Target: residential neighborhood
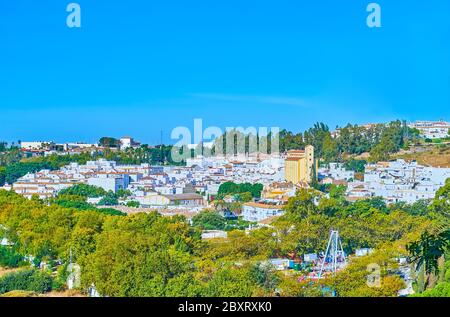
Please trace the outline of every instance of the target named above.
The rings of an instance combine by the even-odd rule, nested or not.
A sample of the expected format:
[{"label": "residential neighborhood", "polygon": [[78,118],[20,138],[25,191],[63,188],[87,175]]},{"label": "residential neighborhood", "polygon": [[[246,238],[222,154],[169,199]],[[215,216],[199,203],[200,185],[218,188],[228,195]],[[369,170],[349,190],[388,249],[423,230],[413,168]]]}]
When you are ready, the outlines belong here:
[{"label": "residential neighborhood", "polygon": [[[245,312],[288,316],[331,309],[330,315],[373,312],[379,307],[383,314],[395,308],[408,315],[404,307],[416,308],[419,301],[429,310],[439,311],[437,298],[450,296],[450,1],[316,1],[294,0],[272,1],[10,1],[0,1],[0,312],[58,314],[69,312],[78,315],[107,306],[122,316],[134,311],[209,315]],[[56,310],[52,302],[63,303],[63,310]]]},{"label": "residential neighborhood", "polygon": [[[130,195],[118,203],[125,205],[130,201],[137,201],[141,208],[156,209],[161,211],[197,213],[210,208],[215,208],[214,204],[221,184],[228,182],[239,183],[262,184],[263,188],[260,199],[244,203],[238,213],[245,221],[259,222],[284,214],[283,207],[290,197],[294,197],[297,189],[310,188],[313,179],[324,185],[346,186],[346,200],[353,201],[381,197],[387,203],[403,202],[412,204],[420,200],[428,200],[433,199],[438,189],[445,185],[446,178],[450,178],[450,168],[423,166],[414,161],[396,160],[366,164],[362,180],[355,179],[355,171],[345,167],[343,163],[331,162],[319,166],[319,160],[314,158],[314,147],[309,145],[303,150],[290,150],[285,153],[271,155],[260,153],[210,156],[206,157],[199,155],[187,159],[184,166],[151,165],[147,163],[126,165],[101,158],[95,161],[88,161],[84,164],[71,163],[56,170],[42,170],[24,175],[12,184],[6,184],[1,188],[13,191],[29,199],[35,195],[42,199],[56,197],[59,191],[77,184],[86,184],[101,188],[108,192],[117,193],[121,190],[128,190]],[[54,142],[21,142],[21,151],[50,149]],[[119,138],[118,150],[126,150],[131,147],[138,148],[139,144],[131,137]],[[57,155],[71,155],[72,148],[67,145]],[[79,147],[86,149],[99,148],[98,143]],[[231,196],[225,201],[233,200]],[[40,155],[50,155],[46,152]]]}]

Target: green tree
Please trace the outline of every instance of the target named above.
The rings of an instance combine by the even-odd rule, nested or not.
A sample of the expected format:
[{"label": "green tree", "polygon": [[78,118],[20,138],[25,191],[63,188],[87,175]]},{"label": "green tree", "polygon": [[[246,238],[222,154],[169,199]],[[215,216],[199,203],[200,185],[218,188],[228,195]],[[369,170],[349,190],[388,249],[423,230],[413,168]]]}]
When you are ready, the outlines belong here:
[{"label": "green tree", "polygon": [[347,170],[352,170],[358,173],[363,173],[365,170],[365,166],[367,163],[367,161],[363,160],[350,159],[349,161],[345,162],[345,164],[344,165]]},{"label": "green tree", "polygon": [[250,193],[253,198],[259,198],[261,197],[261,193],[263,189],[263,185],[259,183],[253,184],[247,183],[237,184],[233,182],[225,182],[220,185],[218,191],[218,198],[221,199],[227,195],[233,195],[237,194]]},{"label": "green tree", "polygon": [[225,228],[226,222],[225,218],[220,215],[219,213],[212,211],[203,211],[193,217],[192,220],[193,226],[198,227],[203,230],[222,230]]},{"label": "green tree", "polygon": [[294,197],[289,198],[287,205],[286,204],[285,209],[288,215],[298,219],[304,219],[312,215],[317,214],[318,210],[315,204],[315,199],[318,197],[314,190],[308,189],[299,189]]},{"label": "green tree", "polygon": [[435,198],[432,203],[430,207],[431,211],[438,215],[442,215],[448,219],[450,218],[450,177],[448,180],[447,178],[445,185],[439,189],[436,193]]},{"label": "green tree", "polygon": [[193,253],[201,240],[180,217],[166,218],[154,212],[149,214],[141,213],[124,217],[106,218],[103,227],[103,231],[96,236],[96,247],[94,252],[79,260],[82,270],[82,283],[86,288],[93,283],[101,294],[109,296],[165,296],[171,294],[182,286],[186,289],[195,289],[196,281],[187,278],[194,268]]},{"label": "green tree", "polygon": [[138,208],[140,207],[140,203],[137,201],[128,201],[127,204],[128,207],[134,208]]},{"label": "green tree", "polygon": [[426,275],[429,274],[438,272],[438,261],[444,254],[450,242],[450,230],[446,230],[438,234],[430,234],[427,230],[421,235],[419,240],[411,243],[406,247],[409,252],[411,257],[412,262],[416,263],[416,269],[418,270],[424,265]]},{"label": "green tree", "polygon": [[323,141],[322,151],[323,151],[322,157],[324,161],[325,162],[329,163],[330,162],[336,162],[340,160],[338,145],[336,141],[336,140],[331,137],[331,134],[328,133],[324,136]]},{"label": "green tree", "polygon": [[39,293],[43,293],[47,292],[51,290],[52,280],[48,273],[32,269],[26,270],[21,270],[17,272],[9,273],[4,276],[0,278],[0,294],[16,290],[33,291]]},{"label": "green tree", "polygon": [[58,193],[58,196],[70,195],[75,196],[79,196],[87,198],[96,198],[104,196],[108,193],[102,188],[90,185],[84,184],[77,184],[62,190]]},{"label": "green tree", "polygon": [[119,204],[117,196],[111,191],[110,191],[103,197],[102,197],[98,204],[100,206],[115,206]]},{"label": "green tree", "polygon": [[4,186],[5,185],[6,177],[6,168],[1,166],[0,167],[0,186]]},{"label": "green tree", "polygon": [[207,284],[204,290],[203,295],[209,297],[251,297],[256,288],[256,284],[253,282],[247,269],[232,268],[228,267],[224,267],[215,273],[212,278]]},{"label": "green tree", "polygon": [[104,147],[111,148],[116,148],[120,146],[120,141],[117,139],[110,137],[101,137],[99,141],[99,145]]},{"label": "green tree", "polygon": [[251,267],[250,272],[250,276],[252,280],[266,291],[274,291],[278,285],[280,281],[279,277],[277,276],[275,267],[269,263],[257,263]]}]

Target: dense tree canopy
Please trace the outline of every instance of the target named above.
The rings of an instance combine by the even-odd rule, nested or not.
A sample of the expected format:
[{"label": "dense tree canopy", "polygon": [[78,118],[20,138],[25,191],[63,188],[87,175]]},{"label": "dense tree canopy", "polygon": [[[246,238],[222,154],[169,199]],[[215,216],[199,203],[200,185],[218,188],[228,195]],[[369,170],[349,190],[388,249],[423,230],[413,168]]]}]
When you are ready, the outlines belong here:
[{"label": "dense tree canopy", "polygon": [[[166,217],[156,213],[141,213],[120,217],[105,214],[95,210],[67,207],[51,201],[49,206],[38,200],[28,200],[12,192],[0,191],[0,236],[6,236],[15,246],[8,252],[0,251],[0,260],[4,266],[8,258],[12,266],[19,255],[32,255],[37,259],[35,263],[61,260],[66,265],[70,256],[82,269],[82,289],[85,290],[93,284],[102,295],[119,296],[274,296],[275,290],[284,296],[329,296],[318,284],[306,284],[298,281],[300,272],[285,275],[275,271],[265,262],[270,258],[286,258],[298,260],[306,253],[325,251],[330,229],[339,230],[345,253],[352,254],[356,248],[367,247],[377,250],[370,256],[351,260],[347,268],[332,278],[325,279],[322,284],[337,292],[337,296],[395,296],[403,286],[401,279],[393,273],[396,269],[396,257],[409,254],[406,246],[422,240],[424,232],[434,232],[447,223],[441,216],[445,213],[445,190],[441,191],[434,202],[416,207],[400,204],[388,206],[379,198],[351,203],[343,200],[341,188],[336,186],[329,190],[329,198],[315,190],[299,190],[296,196],[290,199],[286,207],[286,214],[268,226],[250,231],[234,230],[228,232],[228,238],[203,241],[197,226],[206,230],[206,224],[222,228],[222,219],[218,220],[217,214],[202,213],[193,220],[193,228],[184,217]],[[376,263],[381,267],[382,288],[369,288],[366,284],[368,263]],[[58,199],[84,202],[85,197],[62,195]],[[444,292],[446,285],[440,285],[436,292]]]},{"label": "dense tree canopy", "polygon": [[104,137],[100,138],[99,142],[98,142],[100,146],[107,147],[111,147],[116,148],[120,146],[120,142],[118,139],[111,137]]},{"label": "dense tree canopy", "polygon": [[[349,124],[344,127],[336,127],[337,134],[332,135],[328,126],[321,122],[317,122],[313,126],[302,133],[294,133],[285,129],[281,130],[277,135],[273,136],[278,139],[280,152],[284,152],[294,149],[304,149],[306,145],[313,145],[315,149],[315,155],[324,162],[329,162],[346,161],[346,155],[359,155],[366,152],[371,152],[371,161],[388,159],[395,152],[411,143],[417,142],[419,135],[419,131],[407,127],[406,123],[398,120],[385,124],[377,124],[369,126],[362,126]],[[250,153],[257,152],[250,145],[255,143],[260,151],[264,151],[263,143],[270,148],[270,139],[272,135],[262,138],[257,135],[249,134],[245,134],[241,131],[232,131],[221,136],[215,140],[215,148],[225,151],[227,154]],[[238,140],[244,143],[243,147]]]},{"label": "dense tree canopy", "polygon": [[229,195],[239,194],[250,193],[252,198],[259,198],[261,197],[261,193],[263,189],[263,185],[261,184],[255,183],[257,184],[243,183],[239,184],[232,182],[225,182],[219,186],[218,195],[218,196],[223,198],[224,196]]},{"label": "dense tree canopy", "polygon": [[14,290],[33,291],[39,293],[43,293],[51,290],[52,286],[52,279],[48,273],[33,269],[29,269],[27,270],[21,270],[17,272],[8,273],[4,276],[0,278],[0,294],[6,293]]},{"label": "dense tree canopy", "polygon": [[225,228],[226,222],[225,218],[221,216],[218,212],[212,211],[203,211],[205,212],[201,212],[193,217],[192,220],[193,226],[198,227],[203,230],[222,230]]},{"label": "dense tree canopy", "polygon": [[102,188],[90,185],[84,184],[77,184],[62,190],[58,193],[58,196],[71,195],[76,196],[80,196],[86,198],[96,198],[104,196],[108,193]]}]

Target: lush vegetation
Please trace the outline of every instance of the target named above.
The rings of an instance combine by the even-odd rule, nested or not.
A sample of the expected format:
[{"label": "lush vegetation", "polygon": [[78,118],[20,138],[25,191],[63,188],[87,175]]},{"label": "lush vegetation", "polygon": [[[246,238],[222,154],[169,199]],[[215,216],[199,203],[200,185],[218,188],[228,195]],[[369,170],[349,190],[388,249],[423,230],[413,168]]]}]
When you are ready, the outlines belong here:
[{"label": "lush vegetation", "polygon": [[225,228],[226,224],[226,219],[219,214],[218,212],[212,211],[205,211],[196,215],[192,218],[192,222],[193,226],[197,227],[203,230],[222,230]]},{"label": "lush vegetation", "polygon": [[[398,290],[403,287],[403,283],[396,273],[396,257],[409,255],[414,263],[422,259],[429,262],[431,258],[422,251],[432,249],[421,247],[415,255],[408,251],[415,242],[425,246],[428,240],[423,238],[426,231],[436,237],[447,223],[449,186],[440,191],[433,203],[422,202],[415,207],[402,204],[387,206],[380,198],[350,203],[346,202],[339,187],[331,188],[329,198],[314,190],[302,190],[287,203],[286,214],[269,227],[252,230],[247,234],[241,230],[228,231],[228,238],[210,242],[202,241],[200,235],[201,229],[227,229],[227,222],[217,213],[201,213],[193,219],[194,227],[190,226],[184,217],[163,217],[155,212],[150,214],[140,213],[119,218],[92,210],[82,210],[54,203],[49,206],[38,200],[27,200],[14,193],[0,190],[0,233],[14,243],[14,251],[8,251],[9,255],[1,258],[15,258],[15,254],[34,255],[36,265],[41,261],[49,263],[61,260],[63,265],[68,263],[71,249],[72,260],[82,267],[82,289],[86,290],[92,283],[102,295],[117,296],[274,296],[276,288],[282,296],[328,296],[318,284],[298,282],[300,272],[286,275],[275,270],[266,264],[267,259],[275,257],[298,259],[305,253],[324,251],[330,228],[339,229],[345,251],[350,254],[357,248],[368,247],[378,250],[369,256],[351,260],[347,268],[334,277],[321,281],[340,296],[396,296]],[[381,268],[382,288],[371,288],[366,285],[367,267],[371,263],[377,263]],[[58,270],[55,279],[64,280],[62,270]],[[434,285],[429,283],[423,290],[426,295]],[[446,285],[438,287],[435,292],[440,292]]]},{"label": "lush vegetation", "polygon": [[94,186],[85,184],[77,184],[62,190],[57,194],[60,196],[70,195],[71,196],[80,196],[86,198],[97,198],[105,196],[107,193],[105,190],[99,187]]},{"label": "lush vegetation", "polygon": [[122,216],[126,215],[126,214],[115,209],[111,208],[98,208],[91,204],[87,202],[85,197],[81,196],[67,195],[58,195],[57,199],[51,199],[50,202],[66,208],[73,208],[79,211],[94,211],[99,212],[110,215],[118,215]]},{"label": "lush vegetation", "polygon": [[50,275],[46,272],[34,269],[26,269],[15,272],[9,273],[4,276],[0,278],[0,294],[1,294],[16,290],[31,291],[39,293],[44,293],[50,291],[52,287],[52,279]]},{"label": "lush vegetation", "polygon": [[431,274],[426,274],[424,267],[417,272],[417,278],[414,284],[416,292],[413,296],[420,297],[450,297],[450,250],[447,249],[446,253],[444,255],[438,262],[438,270]]},{"label": "lush vegetation", "polygon": [[108,149],[103,150],[102,157],[108,160],[113,160],[121,164],[138,164],[147,163],[153,165],[183,165],[186,163],[184,161],[180,162],[173,160],[172,156],[172,152],[173,146],[169,145],[160,145],[153,147],[147,145],[143,145],[137,148],[129,148],[120,151],[116,150]]},{"label": "lush vegetation", "polygon": [[119,204],[117,196],[113,192],[109,192],[103,197],[102,197],[98,204],[98,205],[103,206],[114,206]]},{"label": "lush vegetation", "polygon": [[128,207],[134,208],[138,208],[140,207],[140,203],[137,201],[128,201],[126,205]]},{"label": "lush vegetation", "polygon": [[129,191],[120,190],[117,194],[111,191],[107,192],[103,188],[85,184],[77,184],[65,189],[61,190],[56,198],[48,200],[49,202],[67,208],[73,208],[82,211],[95,211],[110,215],[119,215],[123,216],[127,214],[111,208],[98,208],[87,202],[88,198],[101,198],[98,204],[100,206],[114,206],[118,205],[118,199],[128,195]]},{"label": "lush vegetation", "polygon": [[[129,197],[131,194],[129,190],[120,190],[116,193],[109,191],[107,192],[102,188],[90,185],[82,184],[77,184],[60,191],[57,197],[49,200],[50,203],[54,203],[60,206],[68,208],[74,208],[81,211],[95,211],[110,215],[126,215],[126,214],[115,209],[111,208],[105,208],[105,206],[115,206],[119,205],[119,199]],[[100,198],[98,205],[104,208],[98,208],[92,204],[87,202],[87,198]],[[129,202],[128,206],[133,207],[139,207],[139,202]]]},{"label": "lush vegetation", "polygon": [[[179,165],[183,165],[185,162],[174,162],[171,156],[172,146],[165,146],[151,147],[144,145],[138,148],[131,148],[121,151],[111,146],[93,153],[87,152],[79,154],[67,155],[62,155],[54,154],[47,156],[41,156],[29,158],[15,146],[6,147],[5,142],[0,142],[3,146],[4,151],[0,151],[0,187],[7,183],[12,184],[19,178],[29,173],[33,173],[43,169],[56,170],[73,162],[84,164],[88,161],[103,158],[116,161],[120,164],[137,164],[148,163],[154,165],[160,164]],[[113,141],[102,140],[107,143]]]},{"label": "lush vegetation", "polygon": [[356,172],[359,173],[364,173],[365,169],[365,165],[367,164],[367,161],[363,160],[349,159],[351,160],[346,161],[344,165],[347,170],[351,170]]},{"label": "lush vegetation", "polygon": [[263,189],[263,185],[258,183],[254,184],[246,183],[237,184],[233,182],[226,182],[221,184],[218,191],[218,199],[222,198],[228,195],[235,195],[242,196],[244,201],[248,201],[249,199],[256,198],[261,198],[261,193]]},{"label": "lush vegetation", "polygon": [[[400,203],[387,206],[380,197],[351,203],[344,200],[345,187],[330,185],[301,190],[289,200],[285,208],[286,213],[269,226],[246,232],[242,231],[249,225],[239,220],[228,221],[216,212],[203,212],[192,218],[192,227],[184,217],[164,217],[156,212],[127,215],[113,209],[96,207],[86,202],[88,198],[102,198],[99,205],[110,206],[130,195],[125,190],[115,194],[89,185],[76,185],[62,192],[54,199],[43,201],[36,199],[28,200],[12,192],[0,191],[0,237],[6,237],[13,245],[0,248],[0,267],[21,267],[31,255],[36,266],[43,262],[48,263],[54,277],[44,270],[20,270],[0,278],[0,293],[15,290],[43,292],[62,287],[67,276],[66,268],[70,258],[82,267],[81,289],[85,290],[93,284],[101,294],[109,296],[274,296],[277,292],[284,296],[329,296],[332,292],[339,296],[395,296],[405,286],[398,274],[397,257],[408,256],[412,264],[416,280],[414,286],[418,296],[448,296],[450,280],[449,259],[450,181],[436,193],[434,201],[420,201],[411,205]],[[282,149],[300,148],[306,144],[313,144],[319,156],[326,161],[344,160],[344,156],[371,152],[371,160],[385,158],[414,140],[416,133],[405,128],[403,124],[397,121],[385,126],[380,125],[367,129],[356,126],[348,126],[340,130],[340,136],[333,138],[326,125],[318,124],[299,136],[282,130]],[[287,258],[299,261],[304,253],[318,253],[325,250],[330,229],[339,230],[345,252],[351,255],[358,247],[374,248],[376,252],[364,257],[352,258],[348,266],[334,276],[321,280],[320,284],[299,280],[303,272],[280,273],[267,263],[268,258]],[[55,169],[73,160],[81,162],[90,158],[91,154],[78,156],[54,156],[21,160],[0,168],[0,183],[18,178],[28,172],[43,168]],[[117,160],[122,163],[170,162],[170,148],[151,149],[145,146],[123,151],[105,150],[101,157]],[[229,210],[240,209],[240,203],[261,197],[262,185],[229,183],[220,185],[218,199],[233,196],[235,201],[227,205]],[[228,238],[205,242],[201,238],[201,230],[228,230]],[[375,263],[380,269],[380,287],[370,287],[366,284],[369,273],[367,267]],[[360,172],[366,162],[349,159],[345,165]],[[111,140],[103,140],[112,147]]]},{"label": "lush vegetation", "polygon": [[6,267],[15,268],[21,266],[25,264],[24,257],[20,254],[17,251],[14,247],[0,246],[0,267]]},{"label": "lush vegetation", "polygon": [[14,150],[9,150],[6,154],[0,155],[0,157],[10,156],[13,153],[17,153],[13,160],[5,162],[3,167],[0,159],[0,186],[4,186],[5,182],[11,184],[17,181],[17,179],[29,173],[33,173],[43,169],[56,170],[72,162],[77,162],[81,164],[85,164],[90,159],[97,157],[87,153],[72,155],[58,155],[54,154],[46,157],[23,158],[21,153]]},{"label": "lush vegetation", "polygon": [[100,138],[99,142],[98,142],[100,146],[105,147],[109,147],[116,148],[120,147],[120,140],[117,139],[112,137],[104,137]]},{"label": "lush vegetation", "polygon": [[[345,161],[348,155],[359,155],[366,152],[370,152],[370,161],[386,160],[394,153],[403,148],[407,148],[411,144],[415,144],[419,139],[419,130],[408,128],[405,122],[398,120],[385,124],[378,124],[368,127],[348,124],[347,126],[341,128],[337,127],[338,135],[332,136],[330,129],[326,124],[320,122],[302,133],[295,133],[285,130],[280,131],[278,136],[273,136],[279,139],[280,152],[284,152],[293,149],[301,149],[310,144],[314,146],[316,157],[320,158],[325,162],[334,162]],[[234,152],[251,153],[256,152],[256,149],[250,148],[251,139],[256,139],[252,142],[257,145],[257,148],[261,148],[261,142],[270,149],[271,143],[270,139],[272,135],[270,134],[265,138],[258,140],[257,136],[243,133],[238,131],[231,131],[228,133],[234,137]],[[230,137],[225,134],[215,140],[215,148],[225,149],[227,154],[233,153],[227,147],[226,140]],[[245,140],[245,145],[241,148],[237,147],[239,139]]]}]

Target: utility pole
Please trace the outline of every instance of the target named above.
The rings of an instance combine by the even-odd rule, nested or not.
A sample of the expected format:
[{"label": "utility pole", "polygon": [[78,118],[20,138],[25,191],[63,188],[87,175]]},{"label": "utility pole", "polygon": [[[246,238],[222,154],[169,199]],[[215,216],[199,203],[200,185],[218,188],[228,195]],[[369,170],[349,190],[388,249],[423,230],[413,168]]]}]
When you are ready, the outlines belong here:
[{"label": "utility pole", "polygon": [[161,165],[164,165],[164,161],[163,144],[163,131],[161,128],[160,135],[160,149],[161,161]]}]

